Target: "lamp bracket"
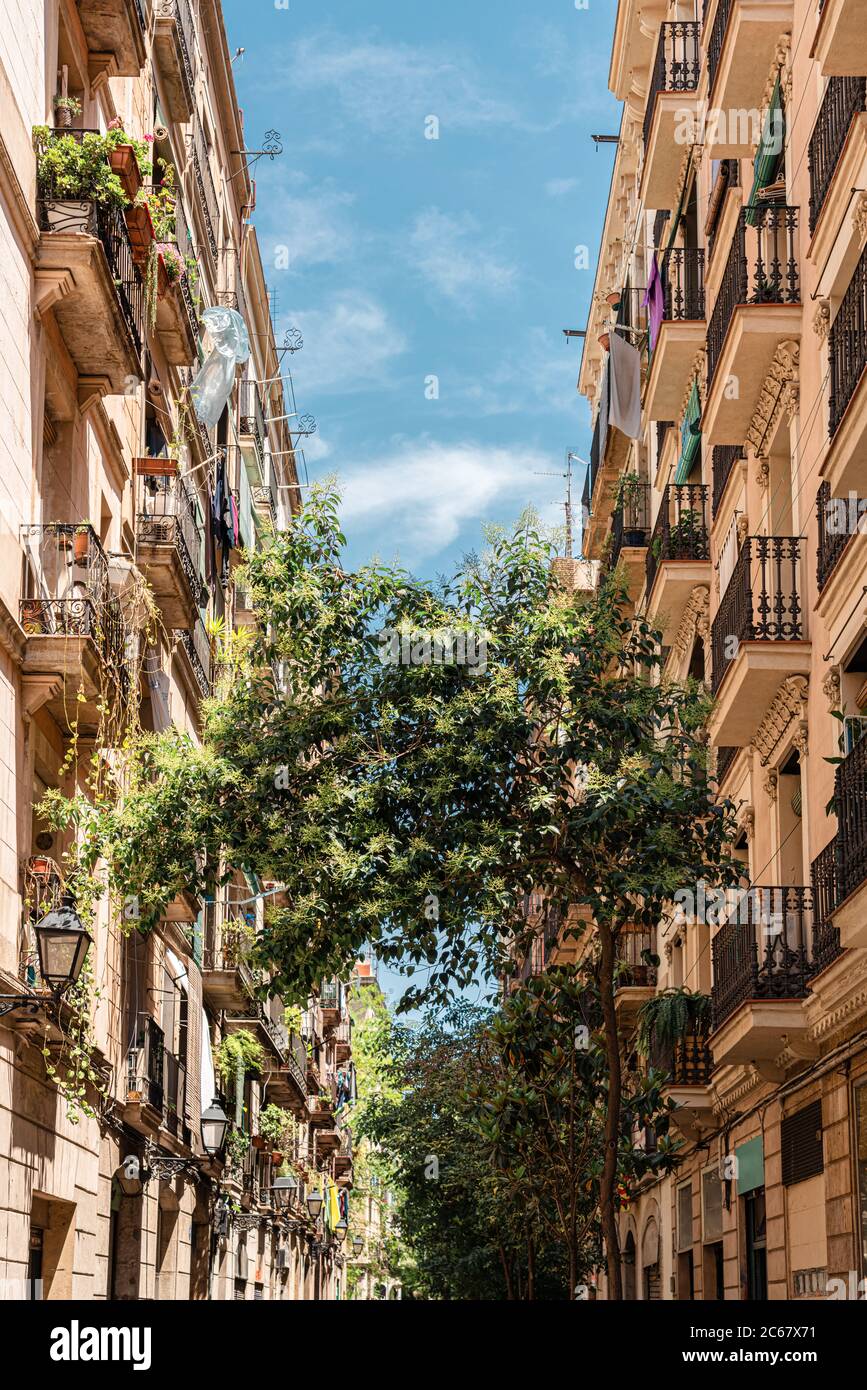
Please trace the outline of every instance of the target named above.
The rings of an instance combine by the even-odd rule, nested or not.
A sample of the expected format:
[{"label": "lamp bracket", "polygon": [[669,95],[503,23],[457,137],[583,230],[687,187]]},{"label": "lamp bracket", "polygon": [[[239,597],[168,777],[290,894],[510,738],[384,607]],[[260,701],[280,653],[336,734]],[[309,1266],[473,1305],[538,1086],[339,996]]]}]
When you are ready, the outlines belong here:
[{"label": "lamp bracket", "polygon": [[36,998],[31,995],[0,995],[0,1018],[17,1009],[22,1009],[27,1014],[31,1016],[37,1015],[47,1001]]}]

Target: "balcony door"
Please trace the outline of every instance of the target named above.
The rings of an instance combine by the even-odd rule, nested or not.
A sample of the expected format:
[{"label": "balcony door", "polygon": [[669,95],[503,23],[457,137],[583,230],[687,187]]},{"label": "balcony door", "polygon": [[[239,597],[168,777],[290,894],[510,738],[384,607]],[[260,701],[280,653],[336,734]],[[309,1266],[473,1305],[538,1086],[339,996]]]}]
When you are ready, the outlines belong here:
[{"label": "balcony door", "polygon": [[765,1188],[755,1188],[743,1198],[744,1208],[747,1282],[747,1300],[752,1301],[767,1301],[767,1270]]}]

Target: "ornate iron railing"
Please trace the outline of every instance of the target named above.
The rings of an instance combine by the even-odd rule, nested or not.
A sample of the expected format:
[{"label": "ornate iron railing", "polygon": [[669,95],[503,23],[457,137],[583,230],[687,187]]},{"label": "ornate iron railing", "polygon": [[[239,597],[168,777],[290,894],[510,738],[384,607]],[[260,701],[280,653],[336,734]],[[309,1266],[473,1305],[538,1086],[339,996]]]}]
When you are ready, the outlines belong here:
[{"label": "ornate iron railing", "polygon": [[261,398],[257,384],[252,381],[241,381],[239,389],[239,423],[240,433],[254,439],[260,462],[264,463],[265,452],[264,448],[266,431]]},{"label": "ornate iron railing", "polygon": [[834,437],[867,365],[867,247],[860,258],[831,327],[829,337],[830,376],[829,419],[830,438]]},{"label": "ornate iron railing", "polygon": [[[709,94],[713,92],[732,9],[734,4],[734,0],[719,0],[708,42],[708,56]],[[704,15],[706,20],[710,0],[705,0]]]},{"label": "ornate iron railing", "polygon": [[852,535],[864,532],[867,527],[867,498],[832,498],[829,482],[823,481],[820,485],[817,497],[818,544],[817,551],[817,582],[820,591],[825,587],[841,557]]},{"label": "ornate iron railing", "polygon": [[833,926],[832,916],[838,902],[838,865],[839,841],[836,835],[811,864],[811,878],[815,911],[813,931],[813,963],[817,971],[824,969],[842,952],[839,929]]},{"label": "ornate iron railing", "polygon": [[21,626],[28,634],[88,637],[94,641],[107,668],[122,689],[128,686],[128,672],[125,657],[126,632],[121,608],[109,585],[108,561],[99,539],[91,526],[74,523],[50,523],[46,525],[25,527],[23,533],[29,557],[28,586],[34,591],[20,601]]},{"label": "ornate iron railing", "polygon": [[199,568],[202,545],[202,535],[196,519],[195,509],[183,478],[143,475],[141,479],[141,488],[137,521],[139,541],[156,545],[174,546],[193,598],[198,607],[204,602],[205,584]]},{"label": "ornate iron railing", "polygon": [[715,247],[725,203],[725,194],[729,189],[739,187],[740,183],[740,165],[738,159],[727,159],[720,162],[718,176],[724,184],[724,189],[717,203],[712,223],[705,228],[706,234],[707,258],[711,257]]},{"label": "ornate iron railing", "polygon": [[796,641],[804,638],[801,597],[802,587],[801,564],[803,541],[801,537],[751,536],[744,540],[735,568],[712,625],[712,690],[716,693],[730,664],[737,657],[738,645],[745,641]]},{"label": "ornate iron railing", "polygon": [[737,747],[722,746],[717,748],[716,769],[716,776],[717,784],[721,785],[727,773],[732,765],[739,750]]},{"label": "ornate iron railing", "polygon": [[810,950],[813,921],[813,894],[809,887],[774,887],[754,886],[734,894],[728,919],[712,940],[713,985],[712,990],[714,1027],[719,1027],[740,1005],[749,1000],[797,999],[806,997],[808,983],[814,971]]},{"label": "ornate iron railing", "polygon": [[708,327],[707,341],[708,363],[708,387],[712,383],[726,337],[736,309],[740,305],[800,304],[800,283],[797,251],[798,208],[773,204],[766,207],[744,208],[740,213],[717,297]]},{"label": "ornate iron railing", "polygon": [[697,561],[709,560],[710,555],[707,522],[707,485],[687,484],[668,484],[664,490],[660,508],[654,527],[646,559],[646,591],[649,596],[661,562],[690,560]]},{"label": "ornate iron railing", "polygon": [[701,321],[705,316],[704,263],[704,248],[681,248],[671,249],[663,254],[661,268],[664,290],[664,319],[672,321]]},{"label": "ornate iron railing", "polygon": [[825,202],[847,138],[853,119],[867,107],[867,77],[831,77],[828,84],[808,147],[808,159],[811,191],[809,221],[810,232],[814,230]]},{"label": "ornate iron railing", "polygon": [[196,52],[195,28],[188,0],[157,0],[156,13],[161,18],[173,18],[175,22],[175,34],[180,60],[181,77],[190,109],[195,107]]},{"label": "ornate iron railing", "polygon": [[707,1086],[712,1066],[712,1058],[706,1034],[690,1033],[674,1041],[658,1042],[654,1037],[651,1045],[650,1060],[654,1069],[668,1073],[668,1084],[672,1086]]},{"label": "ornate iron railing", "polygon": [[677,21],[662,23],[651,79],[644,120],[644,140],[646,148],[649,140],[655,109],[657,96],[661,93],[693,92],[697,87],[700,68],[700,55],[699,46],[700,24],[693,21]]},{"label": "ornate iron railing", "polygon": [[655,985],[657,980],[657,967],[653,963],[654,953],[654,935],[649,929],[639,928],[624,928],[617,938],[616,956],[620,966],[617,982],[617,987],[650,987]]},{"label": "ornate iron railing", "polygon": [[617,565],[623,547],[640,547],[646,545],[649,528],[649,483],[630,484],[628,495],[616,505],[612,515],[611,532],[611,547],[609,553],[609,568],[613,569]]},{"label": "ornate iron railing", "polygon": [[164,1032],[150,1015],[140,1015],[136,1022],[137,1032],[135,1045],[129,1051],[127,1058],[127,1091],[141,1096],[154,1109],[161,1113],[164,1105],[164,1064],[166,1055]]},{"label": "ornate iron railing", "polygon": [[836,768],[834,801],[838,824],[838,843],[839,895],[841,901],[855,891],[867,878],[867,738],[860,738]]},{"label": "ornate iron railing", "polygon": [[730,475],[736,461],[744,456],[744,449],[742,445],[715,445],[712,454],[712,476],[713,480],[712,501],[712,518],[715,517]]},{"label": "ornate iron railing", "polygon": [[216,236],[216,229],[219,224],[218,204],[206,148],[204,136],[199,119],[195,118],[188,138],[190,159],[193,167],[195,181],[199,197],[200,208],[213,263],[216,267],[218,251]]},{"label": "ornate iron railing", "polygon": [[211,668],[210,647],[201,621],[198,619],[193,629],[173,629],[173,636],[183,647],[191,666],[199,689],[204,698],[211,695]]}]

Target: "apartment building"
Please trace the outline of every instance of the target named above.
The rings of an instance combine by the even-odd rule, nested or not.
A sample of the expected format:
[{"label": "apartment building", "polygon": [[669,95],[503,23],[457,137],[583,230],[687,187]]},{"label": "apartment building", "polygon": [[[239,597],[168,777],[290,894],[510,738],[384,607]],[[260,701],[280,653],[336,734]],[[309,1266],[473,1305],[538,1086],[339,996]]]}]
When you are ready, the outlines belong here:
[{"label": "apartment building", "polygon": [[708,727],[720,793],[736,804],[743,891],[710,904],[692,884],[655,932],[625,937],[617,1006],[625,1055],[634,1065],[637,1013],[657,992],[682,988],[711,1001],[692,1031],[650,1059],[667,1070],[683,1158],[673,1177],[645,1181],[619,1217],[626,1297],[641,1299],[806,1299],[853,1296],[867,1269],[867,745],[867,541],[863,535],[867,490],[867,23],[859,0],[619,0],[608,82],[623,107],[579,384],[591,407],[594,435],[585,495],[585,556],[624,569],[632,604],[662,630],[663,679],[703,681],[715,699]]},{"label": "apartment building", "polygon": [[[182,893],[153,931],[137,930],[135,904],[98,903],[78,988],[84,1005],[46,1004],[45,922],[70,908],[64,857],[71,837],[53,833],[35,811],[47,790],[85,787],[89,769],[108,761],[135,719],[155,732],[173,725],[199,738],[202,700],[214,689],[216,633],[253,621],[248,599],[233,579],[243,548],[256,548],[271,527],[286,528],[298,506],[298,452],[285,358],[275,343],[252,211],[256,197],[218,0],[26,0],[0,28],[0,451],[0,696],[3,732],[0,903],[0,1288],[8,1298],[147,1299],[333,1298],[340,1294],[351,1149],[340,1115],[337,1055],[348,1069],[345,991],[328,980],[300,1016],[263,994],[248,955],[263,922],[265,885],[239,874],[209,902]],[[228,396],[209,426],[198,414],[191,388],[216,341],[238,347],[225,386]],[[89,1035],[86,1072],[73,1049],[82,1027]]]}]

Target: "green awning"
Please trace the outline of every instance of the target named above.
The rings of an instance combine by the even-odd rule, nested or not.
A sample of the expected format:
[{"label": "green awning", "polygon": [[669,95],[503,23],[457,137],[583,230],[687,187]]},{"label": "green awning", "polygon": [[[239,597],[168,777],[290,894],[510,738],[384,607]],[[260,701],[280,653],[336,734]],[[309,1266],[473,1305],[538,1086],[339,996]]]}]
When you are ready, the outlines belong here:
[{"label": "green awning", "polygon": [[763,1137],[759,1136],[735,1148],[735,1156],[737,1163],[737,1195],[742,1196],[764,1185]]},{"label": "green awning", "polygon": [[697,381],[694,378],[681,431],[681,452],[674,479],[675,484],[682,484],[687,482],[701,447],[701,405]]},{"label": "green awning", "polygon": [[665,249],[665,253],[669,252],[672,248],[676,239],[682,214],[688,191],[691,187],[692,153],[690,152],[687,169],[683,182],[679,202],[673,218],[671,219],[669,238]]},{"label": "green awning", "polygon": [[775,181],[785,147],[781,80],[778,73],[764,123],[754,162],[754,179],[747,205],[746,220],[750,225],[757,225],[758,211],[762,206],[762,201],[759,197],[760,192]]}]

